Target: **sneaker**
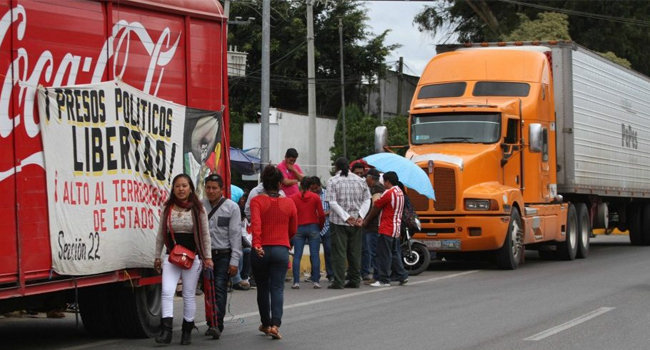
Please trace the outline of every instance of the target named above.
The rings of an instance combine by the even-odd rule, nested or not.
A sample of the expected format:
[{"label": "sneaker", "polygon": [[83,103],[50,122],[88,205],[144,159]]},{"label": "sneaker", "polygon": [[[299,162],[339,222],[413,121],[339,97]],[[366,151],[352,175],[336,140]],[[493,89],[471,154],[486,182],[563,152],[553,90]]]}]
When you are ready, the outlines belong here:
[{"label": "sneaker", "polygon": [[368,280],[364,280],[364,282],[362,282],[366,285],[369,285],[374,283],[377,281],[373,278],[372,278]]},{"label": "sneaker", "polygon": [[345,288],[358,288],[360,287],[359,284],[355,284],[351,282],[349,282],[344,285]]},{"label": "sneaker", "polygon": [[405,280],[399,281],[399,285],[402,286],[406,285],[408,282],[408,278],[403,279]]},{"label": "sneaker", "polygon": [[321,285],[317,282],[313,282],[313,288],[316,289],[320,289],[321,287]]},{"label": "sneaker", "polygon": [[295,283],[290,287],[293,289],[299,289],[300,287],[299,283]]},{"label": "sneaker", "polygon": [[250,289],[250,285],[249,282],[243,280],[238,283],[233,285],[233,289],[245,291]]},{"label": "sneaker", "polygon": [[362,280],[365,281],[369,281],[374,279],[368,275],[364,275],[366,276],[363,276]]},{"label": "sneaker", "polygon": [[388,283],[384,283],[379,281],[375,281],[375,282],[369,285],[372,287],[390,287],[390,284]]}]

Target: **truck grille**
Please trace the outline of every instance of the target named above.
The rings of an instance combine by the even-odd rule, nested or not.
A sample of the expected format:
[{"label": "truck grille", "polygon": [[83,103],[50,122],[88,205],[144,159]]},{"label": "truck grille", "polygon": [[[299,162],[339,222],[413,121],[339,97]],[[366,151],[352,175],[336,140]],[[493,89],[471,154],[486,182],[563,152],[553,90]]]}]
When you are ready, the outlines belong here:
[{"label": "truck grille", "polygon": [[[435,211],[450,211],[455,210],[456,198],[456,189],[455,174],[454,169],[438,167],[434,167],[434,189],[436,197],[434,204]],[[408,189],[408,196],[416,211],[430,211],[430,200],[425,196],[412,189]]]},{"label": "truck grille", "polygon": [[434,207],[436,211],[451,211],[455,210],[456,200],[456,185],[454,169],[438,167],[434,167],[434,189],[436,197],[436,201],[434,203]]}]

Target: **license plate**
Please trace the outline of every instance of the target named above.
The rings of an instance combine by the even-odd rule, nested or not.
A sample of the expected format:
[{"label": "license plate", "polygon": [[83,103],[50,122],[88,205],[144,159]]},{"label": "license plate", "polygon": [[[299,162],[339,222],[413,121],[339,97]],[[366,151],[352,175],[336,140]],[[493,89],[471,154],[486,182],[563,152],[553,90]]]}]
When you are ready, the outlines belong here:
[{"label": "license plate", "polygon": [[461,250],[461,241],[459,240],[447,239],[443,240],[426,240],[425,242],[426,246],[435,250]]}]

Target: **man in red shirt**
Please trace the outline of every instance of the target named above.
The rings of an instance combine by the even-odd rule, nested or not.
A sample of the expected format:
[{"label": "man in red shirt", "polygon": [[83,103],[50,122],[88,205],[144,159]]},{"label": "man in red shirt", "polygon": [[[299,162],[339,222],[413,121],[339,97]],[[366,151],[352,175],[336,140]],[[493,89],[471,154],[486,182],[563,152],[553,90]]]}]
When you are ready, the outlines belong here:
[{"label": "man in red shirt", "polygon": [[298,157],[298,151],[294,148],[288,148],[285,154],[285,159],[277,165],[277,169],[281,172],[284,177],[281,184],[281,189],[288,198],[299,192],[298,184],[304,178],[304,173],[296,161]]},{"label": "man in red shirt", "polygon": [[400,235],[401,219],[404,207],[404,194],[397,185],[398,181],[398,177],[396,173],[391,171],[383,175],[385,191],[380,198],[375,201],[371,210],[364,220],[363,227],[367,226],[374,217],[379,213],[379,226],[378,231],[379,235],[376,250],[376,260],[379,278],[375,283],[370,285],[374,287],[390,287],[391,271],[402,286],[408,282],[408,275],[403,266],[399,255],[395,253],[399,247],[400,242],[399,239]]}]

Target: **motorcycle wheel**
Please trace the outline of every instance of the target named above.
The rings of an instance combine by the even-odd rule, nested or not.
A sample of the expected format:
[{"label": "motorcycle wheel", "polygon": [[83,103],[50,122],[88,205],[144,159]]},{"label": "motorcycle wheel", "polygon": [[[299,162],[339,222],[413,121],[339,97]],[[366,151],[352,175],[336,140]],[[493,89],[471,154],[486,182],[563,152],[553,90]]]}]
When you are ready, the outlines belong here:
[{"label": "motorcycle wheel", "polygon": [[403,245],[401,250],[402,256],[402,260],[404,267],[408,274],[412,276],[420,274],[428,268],[430,263],[430,254],[427,248],[422,244],[417,243],[413,243],[411,247],[411,252],[409,254],[407,245]]}]

